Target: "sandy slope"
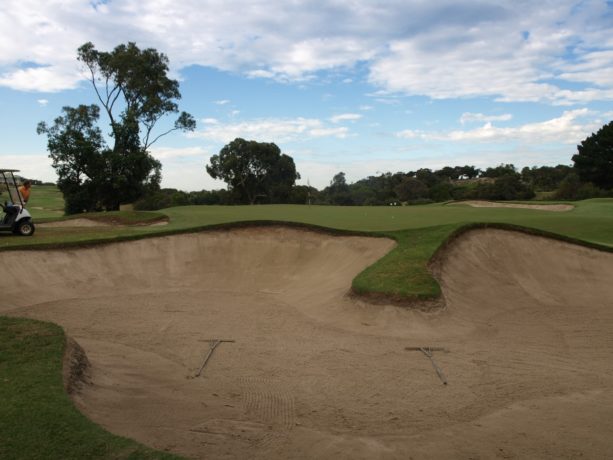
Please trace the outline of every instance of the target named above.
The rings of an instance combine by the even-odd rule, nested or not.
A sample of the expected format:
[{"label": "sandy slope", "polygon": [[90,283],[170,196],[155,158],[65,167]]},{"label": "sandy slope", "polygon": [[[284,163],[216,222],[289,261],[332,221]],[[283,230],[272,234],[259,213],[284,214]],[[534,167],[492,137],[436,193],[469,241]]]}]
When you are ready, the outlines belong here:
[{"label": "sandy slope", "polygon": [[[83,412],[110,430],[153,446],[198,458],[516,458],[607,457],[613,448],[610,423],[613,418],[613,282],[613,255],[535,237],[498,230],[474,230],[455,241],[436,264],[448,307],[436,313],[421,313],[390,306],[367,304],[345,297],[351,278],[394,246],[389,240],[330,236],[280,227],[157,238],[84,250],[3,253],[1,312],[56,321],[84,348],[91,363],[88,375],[92,382],[72,396]],[[446,346],[448,353],[436,352],[434,357],[449,379],[449,386],[442,385],[424,354],[405,350],[405,346]],[[235,339],[218,347],[201,377],[194,377],[209,349],[208,338]]]}]

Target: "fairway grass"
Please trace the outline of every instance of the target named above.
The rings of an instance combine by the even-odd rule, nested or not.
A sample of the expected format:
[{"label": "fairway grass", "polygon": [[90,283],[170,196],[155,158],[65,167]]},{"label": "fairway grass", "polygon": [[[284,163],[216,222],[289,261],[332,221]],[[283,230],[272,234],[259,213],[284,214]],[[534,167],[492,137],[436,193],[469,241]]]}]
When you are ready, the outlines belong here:
[{"label": "fairway grass", "polygon": [[[248,225],[291,223],[312,226],[318,230],[364,234],[395,239],[397,246],[380,260],[366,269],[353,280],[352,289],[359,294],[381,297],[408,304],[440,297],[440,287],[428,270],[428,264],[434,255],[450,238],[475,225],[513,228],[588,245],[605,250],[613,250],[613,199],[595,199],[575,203],[575,210],[559,213],[523,209],[477,208],[439,204],[407,207],[352,207],[277,205],[245,206],[189,206],[172,208],[150,213],[121,212],[88,216],[94,219],[106,219],[121,224],[95,227],[39,227],[33,237],[19,237],[0,233],[0,250],[79,246],[204,230],[243,223]],[[132,459],[177,458],[145,448],[129,440],[111,435],[88,420],[74,408],[62,385],[62,356],[65,339],[62,329],[55,325],[22,319],[0,317],[0,455],[1,459],[42,458],[128,458]],[[51,191],[38,197],[46,206],[35,206],[36,201],[32,200],[34,220],[60,216]],[[145,225],[158,220],[168,216],[169,224],[162,226]]]},{"label": "fairway grass", "polygon": [[33,185],[31,189],[31,196],[28,207],[32,215],[38,218],[57,218],[63,216],[64,212],[64,200],[62,194],[56,186],[50,185]]}]

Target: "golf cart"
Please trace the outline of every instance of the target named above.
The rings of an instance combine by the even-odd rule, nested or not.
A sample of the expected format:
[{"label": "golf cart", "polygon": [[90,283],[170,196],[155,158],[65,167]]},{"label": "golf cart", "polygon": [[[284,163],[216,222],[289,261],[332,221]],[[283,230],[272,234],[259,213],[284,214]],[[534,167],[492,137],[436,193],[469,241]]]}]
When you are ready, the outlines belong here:
[{"label": "golf cart", "polygon": [[6,190],[8,197],[0,205],[3,214],[0,223],[0,231],[11,231],[15,234],[26,236],[34,235],[35,227],[30,214],[25,208],[25,203],[19,191],[17,182],[14,175],[19,170],[4,169],[0,169],[0,193]]}]

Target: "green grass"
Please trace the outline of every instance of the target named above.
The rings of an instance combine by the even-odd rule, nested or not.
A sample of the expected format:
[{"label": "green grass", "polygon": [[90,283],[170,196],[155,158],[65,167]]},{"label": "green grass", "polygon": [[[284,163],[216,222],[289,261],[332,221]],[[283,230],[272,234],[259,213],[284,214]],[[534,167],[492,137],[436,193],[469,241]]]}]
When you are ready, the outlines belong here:
[{"label": "green grass", "polygon": [[567,212],[556,212],[509,208],[478,208],[467,206],[437,204],[417,206],[393,207],[350,207],[283,205],[255,206],[194,206],[170,208],[161,211],[170,217],[171,224],[166,229],[195,227],[237,221],[262,220],[271,220],[299,222],[337,229],[354,231],[390,232],[447,225],[459,226],[475,222],[504,223],[533,228],[605,245],[613,245],[613,199],[595,199],[575,203],[577,209]]},{"label": "green grass", "polygon": [[57,325],[26,319],[0,317],[0,456],[3,460],[16,459],[170,459],[180,458],[152,450],[128,439],[112,435],[90,421],[75,408],[64,390],[62,378],[62,359],[65,342],[63,330]]},{"label": "green grass", "polygon": [[[575,210],[563,213],[509,208],[475,208],[467,206],[438,204],[403,207],[346,207],[283,205],[255,206],[200,206],[178,207],[150,213],[125,211],[114,213],[96,213],[85,217],[123,224],[121,226],[70,228],[38,228],[35,235],[29,238],[0,234],[0,250],[97,244],[106,242],[185,232],[199,231],[214,227],[255,223],[287,222],[322,227],[338,232],[357,232],[392,238],[398,242],[396,248],[356,277],[352,285],[354,292],[406,302],[436,299],[440,294],[440,287],[427,270],[429,259],[453,236],[474,225],[518,228],[613,251],[613,199],[594,199],[575,203]],[[110,435],[94,425],[75,410],[61,385],[61,356],[64,338],[60,327],[31,321],[0,318],[0,458],[165,458],[163,454],[147,450],[127,440]],[[34,190],[30,208],[36,221],[61,218],[61,205],[53,189]],[[166,215],[170,224],[163,226],[145,226],[140,224],[159,220]]]},{"label": "green grass", "polygon": [[48,185],[32,185],[30,199],[27,208],[35,218],[55,218],[63,216],[64,212],[64,202],[62,194],[56,186]]},{"label": "green grass", "polygon": [[440,294],[440,288],[438,284],[426,269],[427,264],[431,257],[439,247],[458,227],[457,225],[444,225],[433,227],[383,233],[397,241],[397,247],[376,263],[362,272],[353,280],[352,287],[355,293],[387,297],[394,301],[413,300],[424,300],[437,298]]}]

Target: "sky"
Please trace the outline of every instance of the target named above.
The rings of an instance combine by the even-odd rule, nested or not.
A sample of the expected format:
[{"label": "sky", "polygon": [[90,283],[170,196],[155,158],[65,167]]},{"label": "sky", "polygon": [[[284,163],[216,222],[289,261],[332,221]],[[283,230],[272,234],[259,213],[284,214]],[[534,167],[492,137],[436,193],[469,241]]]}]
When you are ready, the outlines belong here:
[{"label": "sky", "polygon": [[389,0],[253,0],[2,0],[0,7],[0,167],[20,169],[25,177],[54,181],[56,177],[48,157],[46,138],[35,133],[39,121],[51,123],[64,107],[98,102],[82,65],[76,60],[77,48],[89,40],[100,50],[109,51],[121,43],[134,42],[141,48],[153,47],[168,56],[171,76],[180,82],[180,108],[194,115],[198,127],[191,133],[172,132],[153,145],[150,153],[162,162],[162,185],[188,191],[221,188],[226,185],[209,177],[205,169],[211,156],[237,137],[276,144],[295,160],[301,183],[324,189],[338,171],[345,172],[348,183],[383,173],[469,164],[482,168],[510,162],[518,167],[569,164],[579,142],[613,119],[613,1]]}]

